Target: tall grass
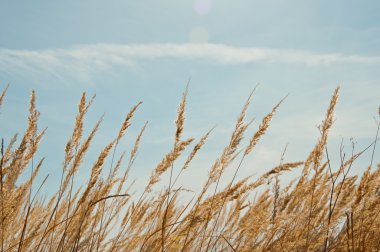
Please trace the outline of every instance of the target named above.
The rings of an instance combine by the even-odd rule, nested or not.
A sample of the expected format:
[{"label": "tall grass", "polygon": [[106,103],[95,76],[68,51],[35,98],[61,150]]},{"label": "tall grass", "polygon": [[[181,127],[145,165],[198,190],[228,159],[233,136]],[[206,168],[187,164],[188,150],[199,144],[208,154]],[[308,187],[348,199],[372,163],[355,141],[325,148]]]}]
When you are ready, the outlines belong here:
[{"label": "tall grass", "polygon": [[[80,100],[72,134],[66,144],[58,191],[50,198],[43,198],[41,191],[47,179],[47,175],[39,185],[35,181],[44,160],[36,160],[35,155],[46,130],[38,130],[39,113],[36,109],[36,94],[32,92],[30,100],[28,126],[19,141],[17,135],[11,138],[2,136],[1,148],[0,237],[1,251],[185,251],[378,251],[380,247],[380,164],[373,168],[373,160],[378,134],[378,129],[373,144],[364,150],[355,151],[354,145],[349,156],[341,149],[339,167],[331,164],[327,145],[329,132],[334,120],[334,110],[339,94],[339,87],[333,94],[324,119],[320,126],[320,136],[315,146],[304,160],[286,163],[281,160],[280,164],[253,180],[249,177],[238,180],[237,174],[247,156],[255,151],[255,147],[268,130],[272,119],[283,101],[278,102],[262,120],[258,130],[251,135],[246,147],[241,140],[246,136],[251,121],[246,120],[246,113],[251,101],[252,93],[244,104],[228,143],[211,167],[199,194],[185,204],[178,203],[183,189],[176,181],[202,148],[212,133],[212,129],[199,139],[183,139],[187,91],[183,95],[179,107],[173,146],[154,169],[144,190],[135,199],[130,196],[131,186],[127,179],[136,157],[147,123],[140,131],[129,154],[116,155],[119,144],[131,124],[131,120],[141,104],[137,103],[127,114],[118,132],[102,150],[92,166],[89,180],[83,188],[78,189],[73,183],[102,121],[98,121],[87,136],[83,135],[83,121],[95,97],[88,99],[84,93]],[[357,158],[366,150],[372,152],[372,160],[360,177],[350,175],[350,169]],[[296,167],[302,167],[299,177],[282,188],[280,181],[281,174]],[[157,183],[164,173],[170,173],[170,181],[165,188],[157,188]],[[221,178],[229,168],[234,174],[225,187],[221,187]],[[26,180],[20,181],[20,176],[30,168],[31,172]],[[111,165],[104,178],[105,162],[109,158]],[[190,153],[182,165],[178,159],[185,153]],[[8,88],[0,96],[1,106]],[[39,189],[32,193],[31,187]]]}]

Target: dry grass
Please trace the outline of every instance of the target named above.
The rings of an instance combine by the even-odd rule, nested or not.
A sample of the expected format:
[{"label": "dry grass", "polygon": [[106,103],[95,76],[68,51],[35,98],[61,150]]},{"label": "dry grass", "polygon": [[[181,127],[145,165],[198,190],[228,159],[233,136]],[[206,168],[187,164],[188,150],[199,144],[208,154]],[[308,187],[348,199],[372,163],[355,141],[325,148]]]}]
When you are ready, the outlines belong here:
[{"label": "dry grass", "polygon": [[[39,131],[37,126],[39,113],[36,109],[34,91],[31,96],[27,129],[19,142],[15,137],[2,136],[1,151],[0,233],[1,251],[309,251],[379,251],[380,245],[380,165],[372,167],[378,131],[373,144],[367,148],[372,154],[371,164],[360,177],[351,176],[349,172],[354,162],[365,150],[357,151],[353,147],[351,153],[346,156],[341,149],[340,164],[336,167],[331,164],[327,147],[328,133],[334,121],[334,110],[339,94],[339,87],[334,92],[324,120],[320,126],[320,137],[314,148],[304,160],[280,164],[253,181],[251,177],[237,180],[237,173],[247,157],[269,128],[271,120],[282,101],[277,104],[262,121],[258,129],[249,140],[247,146],[242,146],[242,140],[252,121],[246,121],[246,113],[252,98],[252,93],[244,105],[228,144],[209,170],[209,175],[197,196],[183,206],[178,200],[185,189],[175,183],[185,169],[190,169],[191,162],[210,137],[211,130],[195,143],[193,138],[183,140],[187,89],[184,93],[179,107],[173,146],[153,171],[144,191],[135,200],[130,197],[131,184],[128,180],[129,172],[134,163],[147,123],[141,130],[129,155],[122,154],[118,158],[116,150],[141,102],[128,112],[119,132],[103,149],[93,164],[89,180],[83,188],[75,190],[74,177],[79,170],[102,120],[95,125],[88,136],[83,136],[83,121],[94,98],[88,100],[84,93],[79,104],[73,132],[66,145],[59,189],[51,198],[42,198],[41,192],[47,177],[37,186],[34,181],[44,161],[34,159],[45,130]],[[281,174],[297,167],[303,167],[299,177],[282,189],[280,179]],[[227,169],[232,169],[234,175],[225,187],[221,188],[220,180]],[[156,188],[162,174],[170,172],[170,182],[166,188]],[[183,165],[179,163],[178,158],[193,145]],[[107,158],[111,164],[105,178],[101,176]],[[20,176],[27,170],[31,170],[29,178],[20,182]],[[0,96],[0,107],[3,102],[8,86]],[[121,169],[127,156],[129,156],[125,171]],[[238,166],[230,165],[237,159]],[[31,187],[39,189],[32,193]]]}]

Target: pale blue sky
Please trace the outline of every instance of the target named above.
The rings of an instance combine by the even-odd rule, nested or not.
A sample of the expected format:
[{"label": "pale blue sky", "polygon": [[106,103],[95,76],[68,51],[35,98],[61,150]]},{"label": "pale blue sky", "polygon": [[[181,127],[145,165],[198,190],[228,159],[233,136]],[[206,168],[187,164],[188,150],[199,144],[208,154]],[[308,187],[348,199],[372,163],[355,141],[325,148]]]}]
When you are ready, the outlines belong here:
[{"label": "pale blue sky", "polygon": [[[12,83],[0,116],[2,136],[9,140],[10,134],[24,129],[26,121],[27,99],[32,88],[37,90],[37,105],[41,113],[41,127],[48,126],[48,132],[38,156],[48,156],[44,170],[52,174],[52,184],[63,157],[63,148],[72,127],[77,104],[82,91],[97,95],[93,109],[89,112],[88,127],[105,111],[106,117],[87,162],[92,163],[92,159],[102,146],[115,135],[124,116],[131,106],[140,100],[144,102],[134,121],[134,125],[120,149],[128,148],[132,139],[146,120],[150,122],[136,166],[140,169],[135,174],[148,174],[171,146],[177,105],[189,77],[191,77],[185,136],[199,137],[214,125],[218,126],[203,153],[197,160],[191,176],[195,179],[206,171],[227,142],[235,120],[246,97],[257,83],[261,83],[250,111],[250,116],[258,118],[246,138],[256,130],[260,118],[279,100],[289,92],[289,97],[276,116],[271,129],[242,171],[242,175],[262,172],[277,164],[284,146],[289,143],[287,159],[293,161],[304,158],[319,136],[316,127],[322,119],[333,89],[340,83],[342,94],[337,110],[337,120],[332,135],[331,151],[338,150],[340,138],[354,137],[360,149],[374,139],[376,125],[374,121],[380,99],[380,1],[229,1],[225,0],[116,1],[9,1],[0,5],[0,84]],[[359,172],[368,162],[368,157],[360,161]],[[375,156],[379,162],[379,151]]]}]

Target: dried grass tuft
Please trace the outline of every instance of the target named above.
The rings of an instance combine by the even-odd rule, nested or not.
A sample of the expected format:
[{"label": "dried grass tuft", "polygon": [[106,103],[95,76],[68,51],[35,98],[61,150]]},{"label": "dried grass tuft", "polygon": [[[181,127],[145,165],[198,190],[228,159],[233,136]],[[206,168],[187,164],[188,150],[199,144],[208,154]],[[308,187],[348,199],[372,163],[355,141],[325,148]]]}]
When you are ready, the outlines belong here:
[{"label": "dried grass tuft", "polygon": [[[136,200],[132,189],[135,182],[129,182],[129,171],[133,167],[147,122],[135,137],[134,146],[128,151],[116,156],[116,148],[130,126],[131,121],[141,102],[137,103],[127,114],[115,138],[103,148],[90,169],[88,182],[77,189],[74,178],[79,169],[85,169],[83,162],[104,117],[94,125],[88,136],[83,136],[84,119],[95,97],[87,101],[86,94],[82,94],[75,119],[73,132],[66,145],[59,188],[52,197],[44,197],[42,192],[48,190],[45,184],[49,176],[43,176],[43,181],[37,184],[37,176],[41,172],[44,158],[35,163],[38,148],[46,130],[38,130],[39,113],[36,108],[36,95],[33,90],[30,99],[27,126],[19,141],[16,136],[2,136],[0,168],[0,247],[1,251],[211,251],[377,251],[380,246],[380,164],[373,166],[380,123],[373,144],[358,152],[354,143],[348,155],[341,146],[337,164],[331,161],[327,147],[328,133],[334,123],[334,111],[339,95],[339,87],[334,91],[324,119],[319,129],[321,134],[315,146],[304,160],[296,162],[284,162],[284,153],[279,165],[255,177],[238,178],[238,171],[244,164],[245,157],[253,152],[257,144],[266,133],[273,117],[283,100],[278,103],[262,120],[257,131],[253,134],[245,148],[241,147],[242,140],[252,121],[246,121],[247,111],[252,99],[252,93],[245,103],[238,117],[228,143],[211,167],[203,187],[195,192],[176,185],[177,180],[190,166],[210,136],[212,129],[203,135],[188,153],[182,164],[177,161],[193,143],[193,138],[183,139],[187,92],[187,87],[178,108],[174,146],[155,167],[144,190]],[[360,176],[349,175],[358,157],[368,150],[372,151],[371,160]],[[177,165],[180,169],[175,179],[169,183],[169,187],[157,188],[157,183],[170,168],[172,175]],[[233,176],[225,186],[221,183],[226,170],[240,154],[242,156]],[[288,183],[279,182],[282,174],[303,165],[298,178]],[[8,89],[7,85],[0,96],[0,107]],[[183,193],[193,194],[192,200],[185,201]],[[107,159],[110,163],[108,175],[103,175],[106,168]],[[130,153],[125,168],[126,153]]]}]

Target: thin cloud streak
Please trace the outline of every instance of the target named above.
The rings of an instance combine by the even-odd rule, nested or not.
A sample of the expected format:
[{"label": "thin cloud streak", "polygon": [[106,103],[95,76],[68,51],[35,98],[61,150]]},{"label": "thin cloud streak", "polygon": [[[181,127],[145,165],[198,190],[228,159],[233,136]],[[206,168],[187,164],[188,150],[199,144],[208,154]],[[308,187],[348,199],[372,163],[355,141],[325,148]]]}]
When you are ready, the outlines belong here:
[{"label": "thin cloud streak", "polygon": [[373,57],[358,55],[348,55],[335,53],[329,54],[322,54],[308,51],[288,49],[256,48],[257,47],[237,47],[220,44],[204,44],[187,43],[183,44],[133,44],[129,45],[115,44],[97,44],[81,45],[69,48],[63,49],[25,50],[0,49],[0,70],[11,71],[33,71],[46,71],[55,74],[62,74],[62,72],[69,72],[81,75],[88,73],[93,69],[101,69],[106,70],[115,65],[120,65],[132,67],[142,60],[153,60],[163,58],[169,58],[187,60],[201,60],[220,65],[235,65],[262,62],[289,64],[303,64],[311,66],[334,64],[380,64],[380,57]]}]

